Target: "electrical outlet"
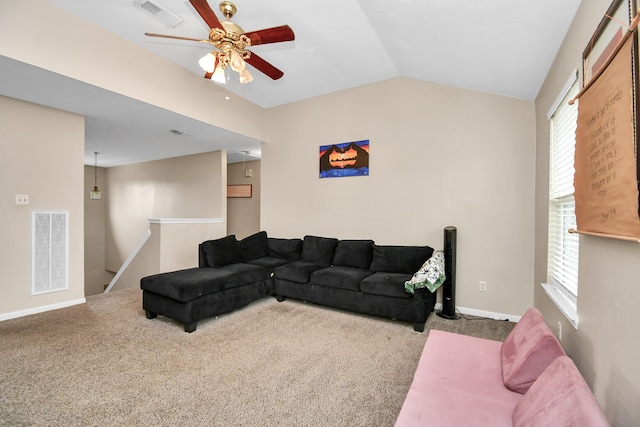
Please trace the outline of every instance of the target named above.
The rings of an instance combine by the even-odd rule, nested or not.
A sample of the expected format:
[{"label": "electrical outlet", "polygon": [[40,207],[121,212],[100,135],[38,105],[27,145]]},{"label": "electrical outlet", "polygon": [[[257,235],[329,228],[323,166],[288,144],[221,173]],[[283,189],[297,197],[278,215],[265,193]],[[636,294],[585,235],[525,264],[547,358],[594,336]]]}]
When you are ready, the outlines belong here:
[{"label": "electrical outlet", "polygon": [[29,196],[27,195],[16,195],[15,197],[16,201],[16,205],[29,205]]},{"label": "electrical outlet", "polygon": [[562,325],[561,321],[559,321],[557,322],[558,328],[558,339],[561,340],[562,340]]},{"label": "electrical outlet", "polygon": [[484,292],[486,292],[487,288],[487,284],[486,281],[479,281],[479,291]]}]

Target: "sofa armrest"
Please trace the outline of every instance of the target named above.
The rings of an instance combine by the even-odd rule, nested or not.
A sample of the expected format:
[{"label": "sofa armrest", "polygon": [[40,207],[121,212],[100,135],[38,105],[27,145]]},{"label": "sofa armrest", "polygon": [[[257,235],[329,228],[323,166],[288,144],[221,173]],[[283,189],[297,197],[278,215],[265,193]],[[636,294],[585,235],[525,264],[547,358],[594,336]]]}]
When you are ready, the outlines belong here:
[{"label": "sofa armrest", "polygon": [[605,427],[610,426],[601,410],[593,394],[575,365],[568,356],[558,356],[531,386],[514,408],[513,421],[513,426],[548,426],[553,425],[595,427]]}]

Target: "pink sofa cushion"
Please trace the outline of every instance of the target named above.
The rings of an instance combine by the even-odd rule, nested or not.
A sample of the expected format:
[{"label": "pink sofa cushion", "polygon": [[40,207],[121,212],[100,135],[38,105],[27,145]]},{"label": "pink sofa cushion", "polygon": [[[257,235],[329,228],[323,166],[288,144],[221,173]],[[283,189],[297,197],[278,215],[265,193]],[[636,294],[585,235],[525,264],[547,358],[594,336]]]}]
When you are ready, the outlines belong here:
[{"label": "pink sofa cushion", "polygon": [[525,393],[542,372],[559,356],[566,355],[562,347],[545,322],[540,312],[535,308],[531,308],[524,315],[511,332],[503,343],[501,348],[502,370],[504,385],[511,390],[520,393]]},{"label": "pink sofa cushion", "polygon": [[494,427],[511,426],[514,406],[525,396],[507,389],[503,384],[500,354],[501,342],[431,329],[429,333],[410,388],[396,422],[395,427],[440,426],[489,426]]},{"label": "pink sofa cushion", "polygon": [[562,426],[597,427],[609,425],[591,391],[575,365],[568,356],[560,356],[544,371],[516,405],[513,414],[513,423],[514,427],[525,426],[529,427],[542,426]]}]

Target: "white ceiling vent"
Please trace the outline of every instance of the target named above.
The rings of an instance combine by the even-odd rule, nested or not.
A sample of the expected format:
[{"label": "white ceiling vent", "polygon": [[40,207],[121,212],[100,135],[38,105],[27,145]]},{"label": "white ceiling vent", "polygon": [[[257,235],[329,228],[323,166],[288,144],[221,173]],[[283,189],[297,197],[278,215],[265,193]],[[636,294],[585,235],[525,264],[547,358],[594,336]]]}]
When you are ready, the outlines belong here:
[{"label": "white ceiling vent", "polygon": [[168,10],[162,6],[155,2],[151,0],[141,0],[136,2],[136,6],[144,10],[149,13],[162,23],[171,28],[175,27],[183,21],[181,17]]}]

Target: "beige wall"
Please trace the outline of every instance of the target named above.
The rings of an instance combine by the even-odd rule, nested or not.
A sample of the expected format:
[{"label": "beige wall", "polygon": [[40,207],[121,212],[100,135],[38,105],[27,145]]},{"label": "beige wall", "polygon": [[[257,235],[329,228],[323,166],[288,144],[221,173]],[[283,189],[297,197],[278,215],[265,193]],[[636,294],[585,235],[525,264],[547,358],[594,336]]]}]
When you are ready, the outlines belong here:
[{"label": "beige wall", "polygon": [[[535,152],[534,103],[526,101],[399,78],[271,109],[268,113],[268,143],[263,144],[261,225],[271,236],[300,237],[309,234],[342,238],[371,238],[380,244],[428,244],[439,250],[443,245],[443,228],[451,224],[458,228],[457,306],[519,316],[533,303],[534,156]],[[319,179],[319,145],[370,139],[370,176]],[[479,292],[477,283],[487,281],[487,292]]]},{"label": "beige wall", "polygon": [[[228,225],[227,230],[229,234],[235,234],[239,240],[261,230],[260,225],[260,212],[261,194],[260,187],[261,165],[261,161],[248,161],[250,162],[229,164],[227,167],[228,185],[237,184],[252,184],[252,198],[227,198],[228,220]],[[252,176],[247,177],[245,171],[251,170]]]},{"label": "beige wall", "polygon": [[[72,303],[82,302],[84,298],[84,271],[83,236],[84,232],[83,211],[84,178],[83,163],[84,139],[84,117],[0,96],[0,128],[2,132],[0,139],[0,210],[0,234],[4,243],[0,246],[0,315],[47,306],[61,306]],[[30,296],[30,216],[32,210],[61,210],[69,212],[69,290],[34,296]],[[30,200],[29,206],[15,206],[15,197],[18,193],[28,195]]]},{"label": "beige wall", "polygon": [[[117,272],[127,258],[137,246],[146,231],[150,229],[149,218],[226,218],[226,153],[220,151],[109,168],[107,173],[108,205],[106,235],[106,268]],[[116,289],[126,287],[138,287],[140,277],[164,270],[197,266],[197,244],[209,238],[222,237],[226,232],[226,221],[219,225],[210,226],[192,225],[203,233],[199,238],[191,229],[179,231],[182,227],[178,225],[157,228],[149,245],[116,285]],[[176,250],[173,261],[165,259],[168,240]],[[169,233],[171,237],[163,240],[162,233]],[[148,250],[152,245],[156,245],[156,251]],[[154,257],[159,259],[148,260],[144,257]]]},{"label": "beige wall", "polygon": [[85,292],[87,296],[101,293],[104,289],[104,285],[109,284],[115,273],[106,270],[105,263],[106,213],[108,190],[106,186],[106,168],[97,168],[97,181],[103,197],[99,200],[90,200],[89,191],[94,187],[95,167],[85,165],[84,170],[84,219],[84,262]]},{"label": "beige wall", "polygon": [[536,195],[535,294],[535,304],[542,312],[547,322],[555,331],[560,321],[563,329],[562,344],[579,368],[592,388],[610,423],[614,426],[640,425],[640,368],[637,362],[640,354],[640,330],[637,326],[636,306],[640,298],[640,245],[621,241],[585,236],[580,236],[579,283],[578,309],[579,323],[577,331],[573,328],[546,295],[538,284],[546,280],[549,148],[549,124],[546,114],[573,70],[581,68],[581,56],[597,25],[610,4],[610,0],[593,0],[582,4],[570,30],[536,101],[536,133],[537,137],[536,168]]}]

